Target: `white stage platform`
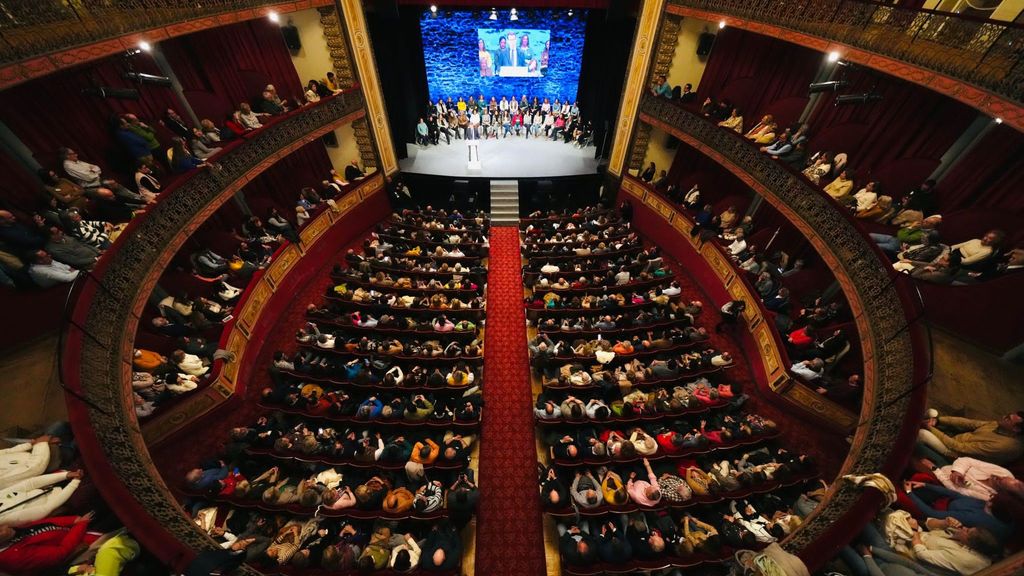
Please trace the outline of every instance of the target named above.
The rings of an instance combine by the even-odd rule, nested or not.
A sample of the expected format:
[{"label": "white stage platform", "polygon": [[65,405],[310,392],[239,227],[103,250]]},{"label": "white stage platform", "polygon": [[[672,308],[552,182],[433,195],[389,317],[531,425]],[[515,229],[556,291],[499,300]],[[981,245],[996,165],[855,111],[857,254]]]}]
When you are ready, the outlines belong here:
[{"label": "white stage platform", "polygon": [[594,146],[579,149],[573,145],[557,141],[510,137],[503,139],[478,140],[482,170],[468,170],[467,165],[468,157],[466,141],[453,139],[450,145],[445,143],[443,139],[439,145],[425,148],[415,144],[407,144],[408,157],[399,161],[401,171],[405,173],[442,176],[490,178],[542,178],[596,174],[597,163]]}]

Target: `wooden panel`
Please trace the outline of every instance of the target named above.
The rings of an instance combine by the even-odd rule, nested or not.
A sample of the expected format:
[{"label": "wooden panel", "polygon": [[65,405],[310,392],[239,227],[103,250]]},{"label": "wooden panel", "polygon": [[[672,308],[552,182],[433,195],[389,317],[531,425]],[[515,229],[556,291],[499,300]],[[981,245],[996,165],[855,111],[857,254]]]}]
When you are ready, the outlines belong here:
[{"label": "wooden panel", "polygon": [[274,290],[270,284],[261,280],[251,292],[243,305],[243,309],[238,315],[238,319],[234,327],[240,330],[247,336],[250,334],[252,329],[255,325],[261,311],[272,295]]},{"label": "wooden panel", "polygon": [[[271,287],[276,289],[280,281],[301,258],[301,250],[296,245],[292,244],[287,247],[270,265],[264,277]],[[318,220],[322,218],[330,220],[329,212],[325,212],[316,218]]]}]

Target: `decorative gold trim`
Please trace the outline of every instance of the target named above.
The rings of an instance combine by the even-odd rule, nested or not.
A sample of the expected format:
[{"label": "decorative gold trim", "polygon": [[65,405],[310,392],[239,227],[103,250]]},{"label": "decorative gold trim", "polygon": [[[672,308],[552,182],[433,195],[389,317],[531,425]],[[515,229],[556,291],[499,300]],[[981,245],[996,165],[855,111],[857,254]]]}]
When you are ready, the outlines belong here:
[{"label": "decorative gold trim", "polygon": [[614,141],[607,171],[613,176],[618,177],[622,176],[627,150],[629,150],[637,117],[639,104],[647,85],[647,76],[652,54],[652,47],[666,0],[644,0],[631,53],[627,77],[619,112]]},{"label": "decorative gold trim", "polygon": [[373,133],[382,168],[386,176],[394,173],[399,169],[391,135],[384,101],[362,5],[359,0],[339,0],[342,7],[342,15],[355,58],[357,75],[366,103],[370,127]]}]

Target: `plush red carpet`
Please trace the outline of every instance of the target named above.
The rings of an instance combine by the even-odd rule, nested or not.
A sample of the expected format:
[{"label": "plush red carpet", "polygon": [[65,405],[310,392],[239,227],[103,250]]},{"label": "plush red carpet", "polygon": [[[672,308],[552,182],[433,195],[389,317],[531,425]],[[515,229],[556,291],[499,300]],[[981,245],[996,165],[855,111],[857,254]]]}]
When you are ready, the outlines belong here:
[{"label": "plush red carpet", "polygon": [[536,475],[536,452],[534,442],[532,404],[526,336],[525,314],[522,302],[521,260],[518,227],[496,226],[491,229],[485,343],[486,356],[483,392],[485,403],[482,426],[479,468],[480,506],[477,519],[476,574],[483,576],[499,575],[520,575],[537,576],[545,573],[545,561]]}]

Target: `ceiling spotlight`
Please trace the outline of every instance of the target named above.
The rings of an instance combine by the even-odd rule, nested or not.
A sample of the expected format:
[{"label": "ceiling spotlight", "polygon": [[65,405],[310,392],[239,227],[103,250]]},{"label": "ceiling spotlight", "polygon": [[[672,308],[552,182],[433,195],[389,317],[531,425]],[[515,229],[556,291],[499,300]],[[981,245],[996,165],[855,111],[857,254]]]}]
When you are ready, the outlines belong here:
[{"label": "ceiling spotlight", "polygon": [[140,41],[138,45],[138,48],[146,52],[150,52],[152,48],[150,44],[148,42],[144,41]]},{"label": "ceiling spotlight", "polygon": [[510,20],[512,21],[516,21],[520,18],[518,18],[517,10],[513,7],[510,11]]},{"label": "ceiling spotlight", "polygon": [[998,124],[1002,124],[1003,123],[1003,119],[1001,117],[997,117],[993,120]]},{"label": "ceiling spotlight", "polygon": [[275,23],[279,23],[280,19],[279,14],[276,12],[272,11],[268,13],[268,18],[271,22]]},{"label": "ceiling spotlight", "polygon": [[809,84],[809,94],[813,94],[821,92],[837,92],[842,88],[844,88],[849,85],[849,82],[844,80],[838,80],[834,81],[828,81]]},{"label": "ceiling spotlight", "polygon": [[725,20],[721,20],[718,24],[719,29],[724,29],[726,26],[726,22]]},{"label": "ceiling spotlight", "polygon": [[437,6],[432,4],[429,9],[430,9],[431,13],[437,14]]},{"label": "ceiling spotlight", "polygon": [[860,104],[875,102],[882,100],[883,96],[877,93],[869,92],[868,93],[840,95],[836,97],[835,105]]},{"label": "ceiling spotlight", "polygon": [[839,60],[840,56],[839,52],[837,51],[831,51],[830,53],[829,51],[827,58],[828,62],[833,63],[837,62]]},{"label": "ceiling spotlight", "polygon": [[571,7],[568,11],[568,16],[571,17],[574,15],[574,12],[572,8]]},{"label": "ceiling spotlight", "polygon": [[490,20],[497,20],[498,18],[496,10],[493,7],[488,18]]}]

